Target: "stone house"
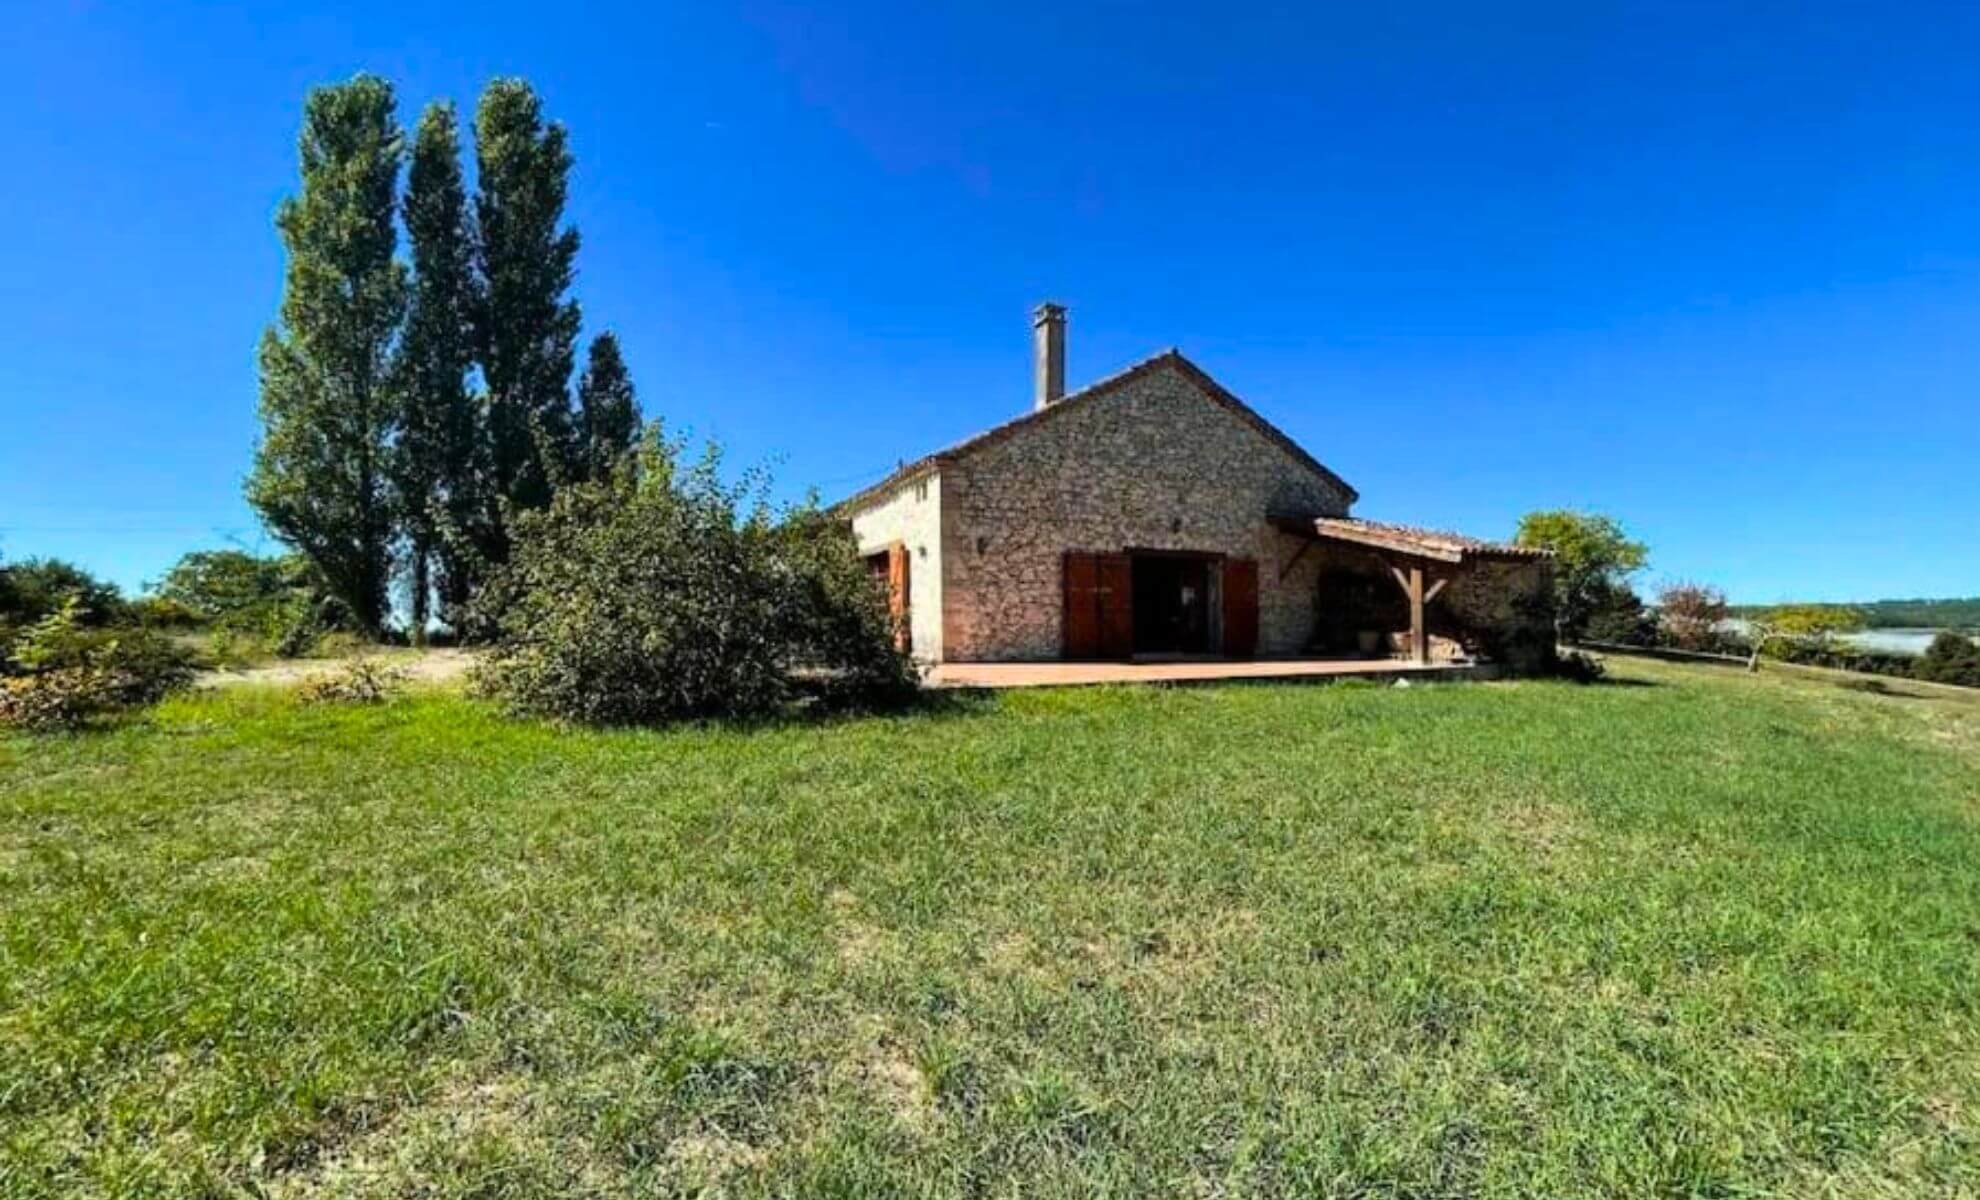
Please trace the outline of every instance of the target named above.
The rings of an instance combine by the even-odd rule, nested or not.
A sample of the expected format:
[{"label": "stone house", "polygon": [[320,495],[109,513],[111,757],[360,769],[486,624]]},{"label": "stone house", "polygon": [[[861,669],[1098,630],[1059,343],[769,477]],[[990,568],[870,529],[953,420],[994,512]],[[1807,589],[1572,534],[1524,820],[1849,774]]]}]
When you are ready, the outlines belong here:
[{"label": "stone house", "polygon": [[1553,652],[1547,559],[1538,551],[1353,518],[1356,490],[1177,351],[1167,350],[1073,393],[1064,389],[1065,309],[1048,303],[1034,312],[1034,406],[1007,423],[907,464],[836,505],[888,595],[913,655],[926,663],[1408,652],[1419,660],[1481,656],[1526,669]]}]

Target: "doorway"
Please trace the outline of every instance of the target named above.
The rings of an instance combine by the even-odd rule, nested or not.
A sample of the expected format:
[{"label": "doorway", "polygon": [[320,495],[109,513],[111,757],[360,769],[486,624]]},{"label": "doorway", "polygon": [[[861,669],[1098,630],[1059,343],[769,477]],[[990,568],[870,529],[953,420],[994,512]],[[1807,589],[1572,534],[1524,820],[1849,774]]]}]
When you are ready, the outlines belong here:
[{"label": "doorway", "polygon": [[1122,660],[1136,657],[1183,658],[1216,655],[1243,658],[1256,654],[1259,635],[1259,577],[1257,560],[1214,553],[1131,549],[1125,552],[1066,551],[1063,560],[1063,657],[1070,660]]},{"label": "doorway", "polygon": [[1136,553],[1132,555],[1133,652],[1138,655],[1206,655],[1213,647],[1212,613],[1213,607],[1212,589],[1214,556],[1162,553]]}]

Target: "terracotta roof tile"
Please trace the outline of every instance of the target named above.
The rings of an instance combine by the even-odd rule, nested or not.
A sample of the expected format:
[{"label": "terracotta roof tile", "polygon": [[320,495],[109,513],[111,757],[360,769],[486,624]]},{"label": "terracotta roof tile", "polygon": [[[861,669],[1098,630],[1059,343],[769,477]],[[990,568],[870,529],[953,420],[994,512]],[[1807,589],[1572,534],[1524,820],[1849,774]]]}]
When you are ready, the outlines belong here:
[{"label": "terracotta roof tile", "polygon": [[1457,533],[1358,518],[1320,517],[1310,519],[1310,525],[1318,536],[1451,561],[1461,561],[1467,557],[1537,559],[1551,557],[1551,551],[1508,543],[1488,541]]}]

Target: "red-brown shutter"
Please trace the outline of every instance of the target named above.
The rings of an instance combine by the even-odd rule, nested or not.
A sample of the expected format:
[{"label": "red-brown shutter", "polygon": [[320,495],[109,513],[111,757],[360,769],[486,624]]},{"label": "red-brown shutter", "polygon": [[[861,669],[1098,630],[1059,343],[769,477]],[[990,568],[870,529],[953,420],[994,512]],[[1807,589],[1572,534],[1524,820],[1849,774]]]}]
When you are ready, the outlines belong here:
[{"label": "red-brown shutter", "polygon": [[1133,655],[1132,572],[1130,556],[1123,554],[1098,555],[1099,653],[1102,658],[1125,659]]},{"label": "red-brown shutter", "polygon": [[1223,602],[1224,652],[1228,657],[1251,658],[1257,651],[1259,616],[1259,581],[1257,560],[1232,558],[1225,560],[1223,574]]},{"label": "red-brown shutter", "polygon": [[1064,598],[1063,638],[1064,658],[1079,659],[1098,657],[1100,650],[1099,562],[1095,554],[1068,550],[1063,559]]},{"label": "red-brown shutter", "polygon": [[910,556],[906,545],[895,543],[889,547],[887,554],[889,611],[895,625],[897,645],[904,651],[911,650],[910,578]]}]

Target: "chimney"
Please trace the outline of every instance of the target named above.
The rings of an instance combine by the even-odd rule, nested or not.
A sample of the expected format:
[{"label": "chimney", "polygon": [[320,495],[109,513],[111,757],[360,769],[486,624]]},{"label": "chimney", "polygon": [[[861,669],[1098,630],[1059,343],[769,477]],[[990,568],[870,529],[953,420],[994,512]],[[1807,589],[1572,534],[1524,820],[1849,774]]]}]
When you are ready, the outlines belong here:
[{"label": "chimney", "polygon": [[1038,305],[1033,314],[1034,338],[1034,408],[1041,411],[1061,399],[1065,392],[1065,344],[1066,310],[1064,306],[1049,302]]}]

